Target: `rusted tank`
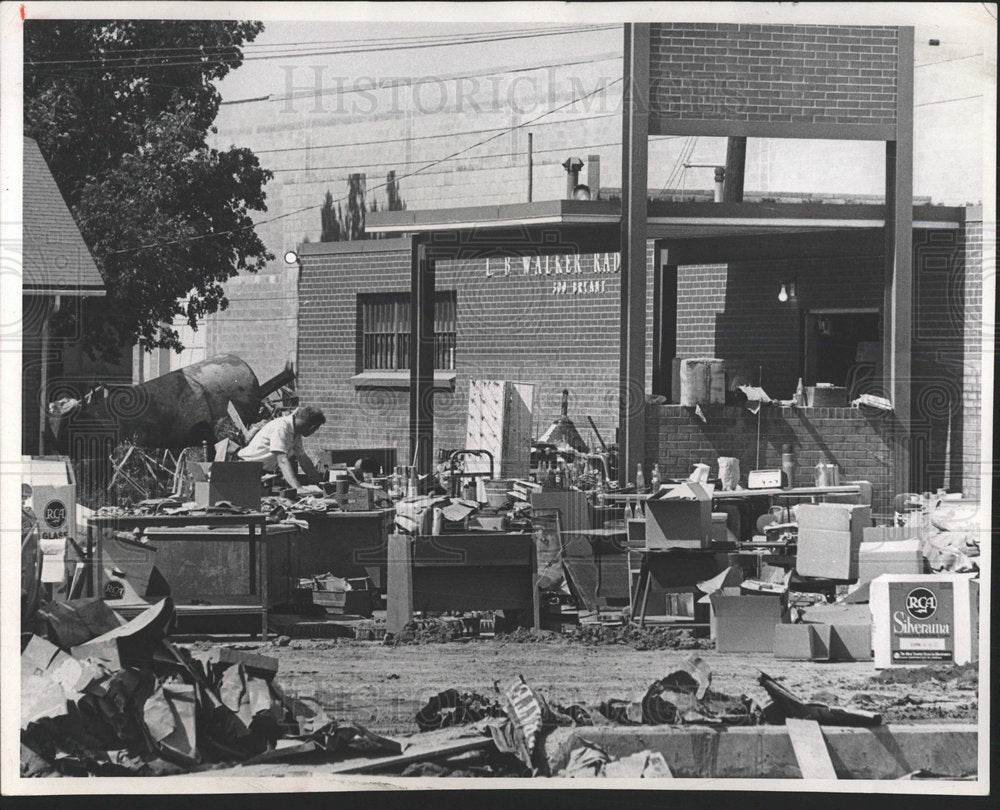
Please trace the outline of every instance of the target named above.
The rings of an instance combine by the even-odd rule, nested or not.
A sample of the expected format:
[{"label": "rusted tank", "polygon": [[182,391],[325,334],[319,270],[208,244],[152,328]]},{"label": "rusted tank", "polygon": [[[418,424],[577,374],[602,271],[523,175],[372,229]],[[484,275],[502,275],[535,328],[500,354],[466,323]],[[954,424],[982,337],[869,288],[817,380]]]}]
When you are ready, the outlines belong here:
[{"label": "rusted tank", "polygon": [[68,424],[113,424],[121,440],[127,439],[142,447],[177,449],[215,441],[214,424],[228,414],[228,403],[232,403],[246,425],[257,420],[262,399],[295,377],[290,367],[262,385],[245,361],[233,354],[224,354],[196,363],[134,386],[98,389],[82,401],[55,403],[50,407],[50,420],[57,439],[66,432]]}]

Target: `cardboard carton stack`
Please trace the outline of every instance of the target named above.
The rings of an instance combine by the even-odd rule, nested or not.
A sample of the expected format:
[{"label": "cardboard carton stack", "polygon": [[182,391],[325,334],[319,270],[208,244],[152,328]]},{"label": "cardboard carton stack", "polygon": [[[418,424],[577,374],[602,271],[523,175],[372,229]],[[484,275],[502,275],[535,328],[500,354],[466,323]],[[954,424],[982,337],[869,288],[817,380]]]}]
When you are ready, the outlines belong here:
[{"label": "cardboard carton stack", "polygon": [[821,504],[802,504],[798,509],[798,543],[796,567],[798,574],[807,577],[819,577],[837,580],[856,580],[858,576],[860,547],[863,541],[863,530],[871,525],[870,507],[857,505],[825,503]]},{"label": "cardboard carton stack", "polygon": [[915,575],[923,573],[923,557],[921,549],[923,528],[917,527],[865,527],[863,534],[863,541],[860,547],[858,578],[860,582],[868,582],[883,574]]}]

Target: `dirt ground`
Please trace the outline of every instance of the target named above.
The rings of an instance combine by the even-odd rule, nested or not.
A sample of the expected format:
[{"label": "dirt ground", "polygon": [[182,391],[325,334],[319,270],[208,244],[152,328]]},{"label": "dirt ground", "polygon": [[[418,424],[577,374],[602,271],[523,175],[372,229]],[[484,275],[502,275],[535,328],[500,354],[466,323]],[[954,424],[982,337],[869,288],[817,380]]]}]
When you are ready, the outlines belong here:
[{"label": "dirt ground", "polygon": [[[281,663],[276,680],[288,694],[318,698],[333,718],[360,723],[373,731],[393,736],[417,732],[414,716],[430,697],[447,688],[493,695],[494,680],[502,687],[520,675],[552,703],[593,705],[609,698],[640,698],[653,681],[665,676],[673,663],[690,654],[700,655],[713,670],[712,689],[733,696],[744,694],[766,703],[766,693],[756,682],[760,670],[769,674],[802,699],[880,712],[887,723],[938,722],[976,722],[978,707],[978,681],[974,667],[903,673],[893,669],[880,675],[873,662],[837,663],[779,661],[769,654],[721,654],[711,650],[637,650],[631,645],[593,645],[551,637],[532,643],[516,643],[502,638],[391,646],[378,642],[347,640],[293,640],[285,646],[271,642],[228,642],[224,644],[277,657]],[[204,650],[214,643],[197,640],[188,646]]]}]

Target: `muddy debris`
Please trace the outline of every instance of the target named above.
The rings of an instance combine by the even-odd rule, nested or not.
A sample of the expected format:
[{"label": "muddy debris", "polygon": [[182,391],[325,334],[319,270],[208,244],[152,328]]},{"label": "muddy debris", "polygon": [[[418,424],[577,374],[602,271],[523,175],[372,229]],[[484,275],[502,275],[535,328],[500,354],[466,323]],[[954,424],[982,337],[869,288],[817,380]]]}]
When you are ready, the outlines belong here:
[{"label": "muddy debris", "polygon": [[978,689],[979,670],[977,661],[960,665],[946,664],[912,668],[885,669],[870,678],[869,683],[873,685],[878,684],[928,684],[932,682],[943,683],[955,682],[955,688]]}]

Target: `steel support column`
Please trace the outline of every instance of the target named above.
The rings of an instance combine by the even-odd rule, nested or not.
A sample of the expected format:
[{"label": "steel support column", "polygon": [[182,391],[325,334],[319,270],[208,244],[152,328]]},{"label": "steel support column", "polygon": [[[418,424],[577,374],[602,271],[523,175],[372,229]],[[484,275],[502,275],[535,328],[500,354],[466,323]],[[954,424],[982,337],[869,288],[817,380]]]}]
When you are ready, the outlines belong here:
[{"label": "steel support column", "polygon": [[433,259],[428,258],[427,247],[415,236],[412,241],[411,256],[410,345],[410,460],[415,458],[418,474],[427,475],[433,471],[434,367],[434,332],[435,268]]},{"label": "steel support column", "polygon": [[910,456],[912,376],[911,360],[913,290],[913,55],[913,28],[901,26],[898,30],[898,60],[896,140],[886,142],[886,170],[885,283],[883,313],[883,351],[886,394],[892,402],[900,433],[895,441],[894,476],[895,492],[908,492],[911,479]]},{"label": "steel support column", "polygon": [[636,464],[643,462],[645,425],[646,272],[648,127],[649,121],[649,56],[650,24],[633,23],[624,25],[624,60],[622,170],[620,364],[619,391],[619,482],[624,485],[635,475]]}]

